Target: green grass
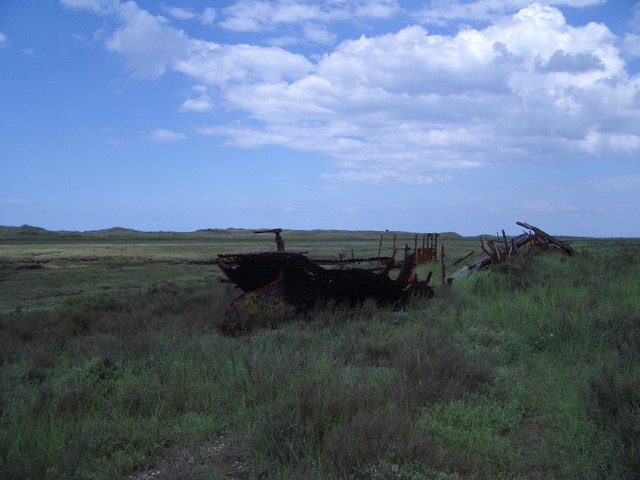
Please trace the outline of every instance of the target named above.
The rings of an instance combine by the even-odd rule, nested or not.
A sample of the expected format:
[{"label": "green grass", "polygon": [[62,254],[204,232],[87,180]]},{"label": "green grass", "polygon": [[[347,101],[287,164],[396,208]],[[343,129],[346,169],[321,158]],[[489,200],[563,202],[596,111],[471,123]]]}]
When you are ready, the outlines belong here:
[{"label": "green grass", "polygon": [[[369,301],[355,310],[333,305],[268,330],[256,330],[245,336],[225,337],[217,330],[235,291],[218,283],[215,266],[206,264],[216,253],[259,249],[254,237],[238,233],[247,242],[182,238],[113,231],[101,238],[0,240],[1,275],[0,313],[0,478],[125,478],[158,471],[156,478],[272,478],[475,479],[635,478],[639,475],[640,335],[640,242],[633,240],[575,240],[581,255],[571,258],[551,253],[525,257],[457,281],[452,288],[438,288],[432,301],[416,301],[400,309],[379,308]],[[292,232],[284,239],[322,257],[353,246],[355,254],[377,254],[378,233]],[[446,251],[465,254],[478,240],[450,236]],[[40,262],[48,265],[37,269],[14,269],[15,265]],[[230,236],[226,231],[192,235]]]},{"label": "green grass", "polygon": [[[170,281],[181,287],[200,282],[214,280],[220,277],[220,272],[212,263],[218,254],[275,249],[272,234],[257,235],[247,230],[219,230],[190,233],[161,232],[147,233],[118,229],[96,232],[50,232],[19,227],[0,227],[0,312],[7,313],[15,311],[50,310],[63,301],[71,301],[103,292],[124,292],[148,288],[159,282]],[[328,258],[374,256],[378,254],[380,232],[303,231],[284,231],[288,249],[308,252],[313,257]],[[397,233],[396,247],[401,251],[405,244],[414,245],[414,234]],[[381,255],[392,255],[393,233],[385,232]],[[423,280],[431,266],[419,266],[418,273]],[[460,237],[448,235],[442,237],[459,242]],[[24,231],[37,233],[27,235],[18,233]]]}]

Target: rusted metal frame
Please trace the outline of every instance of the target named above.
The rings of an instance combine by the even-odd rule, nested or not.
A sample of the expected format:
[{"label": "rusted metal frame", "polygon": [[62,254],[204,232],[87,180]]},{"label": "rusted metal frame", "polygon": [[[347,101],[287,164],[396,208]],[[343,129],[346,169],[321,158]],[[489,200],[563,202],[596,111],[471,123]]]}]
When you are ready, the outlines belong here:
[{"label": "rusted metal frame", "polygon": [[431,262],[435,262],[438,260],[437,239],[438,233],[424,233],[422,239],[422,247],[419,247],[417,235],[414,241],[416,254],[416,264],[419,265]]},{"label": "rusted metal frame", "polygon": [[254,233],[271,233],[275,234],[275,238],[274,243],[276,243],[277,251],[280,252],[285,252],[285,243],[281,236],[282,230],[281,228],[276,228],[274,229],[270,229],[254,230]]}]

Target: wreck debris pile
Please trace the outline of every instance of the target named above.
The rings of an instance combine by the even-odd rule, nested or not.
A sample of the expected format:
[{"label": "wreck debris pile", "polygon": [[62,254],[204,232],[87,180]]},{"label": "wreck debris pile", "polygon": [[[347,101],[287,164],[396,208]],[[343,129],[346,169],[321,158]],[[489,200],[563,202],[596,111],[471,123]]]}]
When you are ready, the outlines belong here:
[{"label": "wreck debris pile", "polygon": [[[422,282],[417,279],[416,266],[426,263],[441,263],[442,287],[451,286],[454,280],[491,265],[501,263],[523,251],[557,248],[569,256],[576,253],[567,241],[560,240],[535,227],[523,222],[516,222],[527,231],[509,239],[504,232],[493,240],[480,238],[481,254],[447,278],[446,271],[446,256],[443,244],[438,252],[438,233],[423,234],[420,246],[419,236],[415,235],[413,248],[405,244],[403,260],[398,261],[395,234],[391,256],[381,256],[382,234],[376,257],[355,258],[352,249],[350,259],[342,255],[333,259],[310,259],[305,252],[285,251],[282,229],[258,230],[254,233],[274,233],[277,251],[253,253],[219,254],[216,263],[226,276],[221,280],[233,283],[244,292],[232,302],[227,311],[228,322],[224,328],[230,333],[250,329],[258,325],[267,326],[271,320],[283,317],[287,312],[307,310],[320,302],[355,305],[371,298],[379,304],[397,304],[415,296],[430,298],[435,294],[430,284],[432,272]],[[454,265],[460,264],[474,255],[474,250],[455,261]]]},{"label": "wreck debris pile", "polygon": [[[220,254],[215,262],[227,277],[222,280],[233,283],[244,292],[229,307],[228,316],[242,316],[248,319],[266,314],[277,316],[288,308],[299,310],[307,309],[319,302],[347,303],[353,305],[370,298],[381,304],[399,302],[416,295],[431,298],[434,292],[429,284],[431,273],[426,280],[419,281],[415,271],[417,264],[417,248],[413,253],[407,245],[402,261],[395,261],[395,246],[391,257],[349,258],[312,260],[303,252],[285,252],[280,228],[255,233],[275,233],[278,251],[254,253]],[[399,270],[394,279],[390,275],[391,270]],[[427,247],[425,237],[425,245],[422,250],[423,259]],[[356,266],[365,264],[369,267]]]},{"label": "wreck debris pile", "polygon": [[[473,259],[471,266],[465,266],[453,273],[449,279],[449,285],[454,279],[464,277],[472,272],[494,264],[500,263],[517,254],[523,249],[532,250],[548,249],[552,247],[560,249],[564,253],[571,256],[577,252],[571,247],[569,242],[560,240],[552,236],[540,229],[523,222],[515,222],[520,226],[528,230],[528,231],[510,239],[506,237],[504,230],[502,230],[502,240],[485,240],[481,237],[481,248],[483,253]],[[456,262],[456,264],[467,258],[471,253]]]},{"label": "wreck debris pile", "polygon": [[438,258],[437,251],[438,253],[438,233],[430,233],[422,235],[422,247],[418,247],[418,236],[415,237],[415,245],[414,249],[416,253],[416,264],[419,265],[432,262],[437,262]]}]

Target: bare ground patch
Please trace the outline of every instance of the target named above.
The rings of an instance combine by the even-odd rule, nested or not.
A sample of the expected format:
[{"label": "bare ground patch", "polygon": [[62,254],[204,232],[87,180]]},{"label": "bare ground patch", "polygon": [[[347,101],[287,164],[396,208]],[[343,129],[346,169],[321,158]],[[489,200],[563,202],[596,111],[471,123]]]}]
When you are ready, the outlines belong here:
[{"label": "bare ground patch", "polygon": [[240,446],[237,440],[226,434],[222,434],[207,443],[184,447],[170,447],[165,455],[165,460],[139,474],[131,476],[131,480],[175,480],[182,479],[215,478],[227,480],[247,480],[250,476],[250,469],[242,454]]}]

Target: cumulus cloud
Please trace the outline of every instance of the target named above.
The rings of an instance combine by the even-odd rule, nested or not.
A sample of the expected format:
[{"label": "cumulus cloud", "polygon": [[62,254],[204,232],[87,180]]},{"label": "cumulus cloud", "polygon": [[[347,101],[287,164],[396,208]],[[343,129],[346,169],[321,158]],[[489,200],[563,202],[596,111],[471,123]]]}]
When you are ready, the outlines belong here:
[{"label": "cumulus cloud", "polygon": [[189,46],[189,54],[183,57],[175,56],[174,69],[207,84],[214,85],[222,85],[237,82],[245,84],[254,84],[258,82],[274,82],[298,78],[311,70],[311,63],[303,56],[291,53],[278,47],[266,47],[247,45],[224,45],[198,40],[191,40]]},{"label": "cumulus cloud", "polygon": [[132,2],[127,2],[118,6],[116,12],[122,24],[107,40],[106,45],[108,49],[121,54],[126,58],[129,66],[142,76],[157,76],[163,74],[169,66],[175,63],[178,59],[185,58],[189,52],[189,40],[183,31],[171,26],[165,17],[152,15]]},{"label": "cumulus cloud", "polygon": [[[139,77],[158,77],[169,69],[180,72],[208,84],[223,84],[235,81],[245,82],[270,81],[298,78],[311,70],[311,63],[303,56],[275,47],[264,47],[244,44],[234,45],[222,44],[191,38],[182,30],[172,26],[168,19],[159,15],[154,15],[131,1],[123,3],[112,0],[109,10],[103,9],[100,13],[112,15],[120,21],[119,25],[105,40],[106,48],[123,56],[127,64]],[[104,2],[84,0],[62,0],[64,5],[75,8],[95,9]],[[189,15],[187,10],[171,7],[169,11],[184,18]],[[205,8],[205,16],[212,17],[213,10]]]},{"label": "cumulus cloud", "polygon": [[224,18],[219,25],[225,28],[236,31],[260,31],[271,30],[282,24],[297,24],[303,22],[324,22],[366,17],[373,18],[385,18],[391,16],[399,10],[398,0],[346,0],[338,2],[317,2],[306,0],[240,0],[223,10]]},{"label": "cumulus cloud", "polygon": [[[345,40],[321,55],[308,58],[280,47],[242,44],[220,44],[191,37],[165,19],[128,2],[110,10],[119,22],[117,29],[107,36],[106,47],[122,55],[139,76],[158,76],[168,70],[185,74],[200,86],[178,109],[184,111],[207,112],[216,104],[234,113],[235,121],[199,127],[199,133],[227,138],[230,144],[245,148],[278,145],[306,152],[320,152],[336,159],[338,171],[332,178],[354,181],[430,184],[449,180],[455,170],[481,167],[498,162],[541,161],[587,154],[604,157],[611,153],[633,156],[640,152],[640,137],[636,129],[640,121],[640,77],[627,73],[619,39],[604,24],[569,25],[558,8],[532,3],[481,28],[464,28],[455,33],[436,35],[416,24],[394,32]],[[393,1],[370,2],[350,0],[322,3],[285,0],[272,1],[240,0],[221,13],[223,26],[240,31],[258,31],[289,22],[303,22],[302,30],[317,43],[334,41],[324,25],[345,15],[391,15],[398,5]],[[485,12],[502,12],[500,5],[521,6],[520,0],[504,2],[486,0],[464,4]],[[453,10],[463,3],[433,4],[429,7]],[[588,5],[588,0],[566,0],[555,4]]]},{"label": "cumulus cloud", "polygon": [[197,96],[184,101],[179,110],[183,112],[206,112],[211,110],[215,107],[212,99],[207,90],[207,87],[202,85],[197,85],[192,88],[192,92]]},{"label": "cumulus cloud", "polygon": [[601,154],[606,152],[621,153],[629,153],[640,152],[640,135],[633,133],[618,133],[590,131],[581,142],[581,146],[589,153],[596,154]]},{"label": "cumulus cloud", "polygon": [[[385,167],[410,167],[410,171],[427,173],[432,169],[470,168],[498,161],[547,159],[555,153],[618,151],[630,153],[638,149],[636,135],[638,79],[628,79],[623,61],[615,47],[615,37],[604,25],[568,26],[559,9],[533,4],[498,24],[482,29],[465,29],[453,36],[431,35],[420,26],[412,26],[391,34],[346,41],[317,61],[309,74],[290,82],[269,82],[233,85],[225,91],[225,101],[259,121],[231,127],[217,126],[201,132],[229,137],[232,144],[243,146],[274,144],[326,153],[362,170],[360,177],[378,181]],[[605,132],[603,127],[613,123],[624,132]],[[342,178],[357,178],[350,169]]]},{"label": "cumulus cloud", "polygon": [[579,53],[575,55],[566,54],[563,50],[556,50],[553,55],[549,58],[547,62],[539,67],[539,71],[544,72],[559,72],[576,73],[587,72],[593,70],[603,70],[604,66],[598,57],[591,53]]},{"label": "cumulus cloud", "polygon": [[321,44],[333,44],[336,39],[336,35],[332,33],[325,28],[321,26],[312,24],[308,24],[304,26],[304,37],[314,43]]},{"label": "cumulus cloud", "polygon": [[222,11],[222,18],[218,25],[226,29],[237,32],[278,32],[278,36],[270,39],[270,44],[282,46],[302,43],[324,45],[334,44],[337,38],[336,34],[330,30],[330,25],[336,22],[352,22],[364,18],[375,19],[391,17],[401,11],[397,0],[343,0],[335,2],[316,2],[309,0],[239,0]]},{"label": "cumulus cloud", "polygon": [[214,106],[209,95],[200,95],[202,96],[193,99],[189,99],[183,102],[180,108],[180,111],[187,112],[187,111],[198,112],[206,112],[212,110]]},{"label": "cumulus cloud", "polygon": [[5,34],[4,35],[1,31],[0,33],[0,48],[1,48],[9,44],[9,41]]},{"label": "cumulus cloud", "polygon": [[203,24],[208,25],[213,23],[217,15],[216,10],[211,7],[205,7],[201,13],[197,13],[192,10],[181,7],[163,5],[161,8],[165,13],[172,17],[182,20],[187,20],[198,19]]},{"label": "cumulus cloud", "polygon": [[202,13],[198,17],[201,23],[205,25],[209,25],[213,23],[217,16],[217,13],[215,9],[211,7],[205,7]]},{"label": "cumulus cloud", "polygon": [[196,18],[197,14],[190,9],[186,9],[181,7],[169,6],[164,5],[161,8],[164,12],[171,16],[181,20],[188,20]]},{"label": "cumulus cloud", "polygon": [[148,136],[149,140],[156,142],[162,142],[166,143],[179,141],[187,138],[185,134],[166,129],[157,129],[150,132]]},{"label": "cumulus cloud", "polygon": [[289,1],[274,2],[255,0],[241,0],[224,9],[225,19],[219,23],[224,28],[236,31],[260,31],[273,28],[276,24],[297,23],[305,21],[323,19],[325,15],[319,5],[315,5]]},{"label": "cumulus cloud", "polygon": [[[522,9],[532,4],[531,0],[478,0],[474,1],[454,0],[431,0],[428,5],[414,13],[414,18],[426,24],[443,25],[452,21],[492,21],[516,10]],[[605,3],[607,0],[550,0],[544,3],[553,6],[586,7]]]},{"label": "cumulus cloud", "polygon": [[115,12],[123,24],[106,40],[106,48],[125,56],[128,65],[138,76],[151,77],[162,75],[169,68],[210,84],[223,84],[233,81],[276,81],[282,79],[296,78],[310,70],[312,64],[302,56],[291,53],[276,47],[264,47],[248,45],[224,45],[190,38],[181,30],[174,27],[162,16],[153,15],[131,2],[120,5]]}]

